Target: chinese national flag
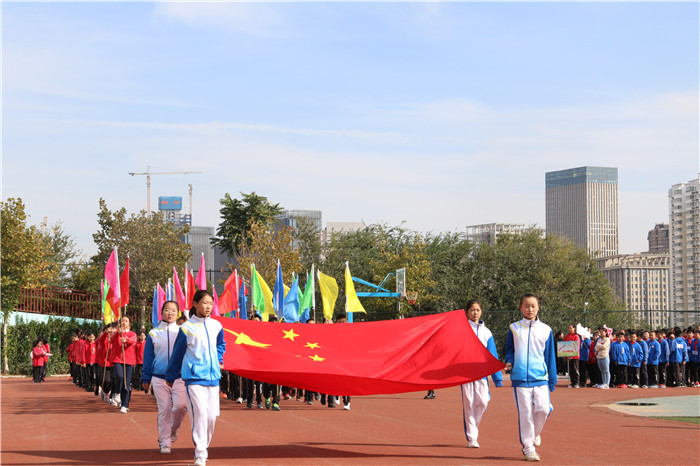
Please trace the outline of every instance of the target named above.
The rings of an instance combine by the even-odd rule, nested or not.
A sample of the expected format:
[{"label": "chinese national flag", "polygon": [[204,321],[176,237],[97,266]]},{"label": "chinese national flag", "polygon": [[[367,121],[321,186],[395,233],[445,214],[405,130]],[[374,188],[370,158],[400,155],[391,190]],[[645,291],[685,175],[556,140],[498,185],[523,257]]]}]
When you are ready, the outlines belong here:
[{"label": "chinese national flag", "polygon": [[253,380],[300,388],[328,394],[353,396],[410,392],[455,386],[485,377],[502,369],[504,365],[492,356],[470,328],[464,311],[460,310],[440,314],[399,320],[328,325],[271,323],[216,317],[223,325],[226,344],[224,369]]}]

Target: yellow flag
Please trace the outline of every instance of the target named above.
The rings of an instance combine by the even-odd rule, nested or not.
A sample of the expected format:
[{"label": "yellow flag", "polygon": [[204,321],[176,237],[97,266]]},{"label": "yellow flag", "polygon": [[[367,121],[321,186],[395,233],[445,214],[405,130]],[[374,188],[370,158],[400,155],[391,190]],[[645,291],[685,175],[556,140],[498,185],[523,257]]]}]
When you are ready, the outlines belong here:
[{"label": "yellow flag", "polygon": [[345,284],[346,306],[346,313],[356,312],[367,313],[359,300],[356,293],[350,272],[348,262],[346,262],[345,277]]},{"label": "yellow flag", "polygon": [[260,274],[256,269],[256,275],[261,287],[264,298],[265,306],[265,311],[262,316],[263,321],[268,321],[269,313],[274,315],[275,311],[273,307],[273,294],[269,287]]},{"label": "yellow flag", "polygon": [[338,294],[338,286],[336,281],[334,278],[324,274],[319,271],[318,276],[319,286],[321,293],[323,305],[323,314],[327,321],[331,321],[332,319],[335,304]]}]

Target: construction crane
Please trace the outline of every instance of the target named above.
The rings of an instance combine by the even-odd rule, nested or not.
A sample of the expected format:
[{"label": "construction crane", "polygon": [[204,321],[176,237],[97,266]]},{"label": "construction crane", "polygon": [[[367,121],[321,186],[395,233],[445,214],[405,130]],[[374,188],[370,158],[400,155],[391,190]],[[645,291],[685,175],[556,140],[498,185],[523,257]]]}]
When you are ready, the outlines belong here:
[{"label": "construction crane", "polygon": [[[164,175],[187,174],[200,174],[204,172],[200,171],[192,171],[170,172],[151,172],[150,169],[150,165],[149,165],[146,172],[137,173],[135,172],[129,172],[129,175],[133,176],[140,175],[145,175],[147,182],[147,209],[149,216],[151,212],[150,204],[151,206],[150,199],[151,175]],[[190,186],[190,197],[191,195],[191,184]],[[191,215],[191,208],[190,213]],[[191,206],[191,200],[190,203]]]}]

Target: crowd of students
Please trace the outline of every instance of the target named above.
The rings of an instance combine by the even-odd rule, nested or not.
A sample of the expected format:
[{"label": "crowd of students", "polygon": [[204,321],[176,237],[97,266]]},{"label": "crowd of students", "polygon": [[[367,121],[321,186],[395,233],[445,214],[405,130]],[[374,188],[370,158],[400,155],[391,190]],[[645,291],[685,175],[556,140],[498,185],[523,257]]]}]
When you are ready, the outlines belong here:
[{"label": "crowd of students", "polygon": [[602,389],[615,388],[656,388],[679,387],[700,387],[700,327],[695,330],[691,327],[682,330],[677,327],[672,329],[644,330],[619,330],[613,335],[611,329],[599,328],[590,338],[577,334],[574,325],[569,325],[567,335],[563,337],[559,334],[558,339],[565,341],[577,341],[579,346],[579,353],[578,357],[558,358],[558,373],[563,375],[568,373],[570,380],[569,388],[594,387]]}]

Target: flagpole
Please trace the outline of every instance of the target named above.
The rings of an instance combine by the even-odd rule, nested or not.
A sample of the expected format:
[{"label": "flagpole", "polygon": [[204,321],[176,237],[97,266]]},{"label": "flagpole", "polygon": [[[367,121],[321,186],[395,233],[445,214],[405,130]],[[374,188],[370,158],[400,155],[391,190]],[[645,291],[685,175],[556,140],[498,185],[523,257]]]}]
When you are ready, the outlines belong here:
[{"label": "flagpole", "polygon": [[311,282],[312,288],[311,292],[312,296],[312,306],[313,318],[314,322],[316,322],[315,309],[315,283],[314,270],[315,264],[312,263],[311,273],[310,275],[312,283]]}]

